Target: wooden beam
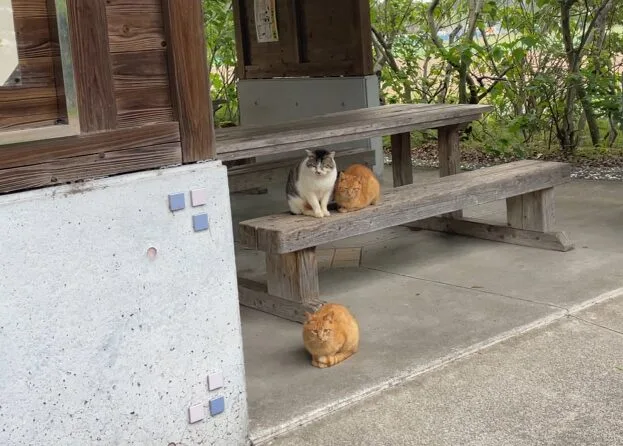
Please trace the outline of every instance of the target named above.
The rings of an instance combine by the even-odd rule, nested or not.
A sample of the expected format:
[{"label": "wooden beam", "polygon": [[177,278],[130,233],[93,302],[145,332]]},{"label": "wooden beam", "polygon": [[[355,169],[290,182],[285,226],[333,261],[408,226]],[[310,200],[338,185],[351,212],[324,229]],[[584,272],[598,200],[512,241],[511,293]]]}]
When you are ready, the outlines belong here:
[{"label": "wooden beam", "polygon": [[281,298],[302,303],[319,297],[318,268],[315,251],[315,247],[313,247],[290,253],[284,254],[266,254],[266,271],[268,293]]},{"label": "wooden beam", "polygon": [[138,171],[181,163],[181,153],[179,142],[171,142],[163,144],[114,150],[106,150],[96,154],[67,158],[60,158],[38,164],[0,170],[0,193],[47,186],[63,184],[68,182],[98,178],[118,174]]},{"label": "wooden beam", "polygon": [[218,158],[224,160],[245,158],[332,145],[344,142],[358,141],[373,137],[404,133],[420,129],[431,129],[478,120],[483,112],[490,110],[490,106],[485,105],[415,104],[395,104],[383,106],[370,107],[303,118],[288,122],[257,126],[239,126],[217,130]]},{"label": "wooden beam", "polygon": [[237,63],[236,68],[239,80],[246,79],[246,66],[249,62],[249,40],[247,30],[247,18],[244,0],[232,0],[232,4],[235,30],[235,39],[237,58]]},{"label": "wooden beam", "polygon": [[[456,174],[460,171],[460,155],[459,136],[460,124],[438,128],[438,145],[439,171],[440,177],[443,177]],[[462,218],[462,210],[458,210],[446,215],[446,216],[456,218]]]},{"label": "wooden beam", "polygon": [[492,224],[476,219],[461,219],[437,217],[431,218],[406,224],[404,226],[414,229],[422,229],[449,233],[512,244],[550,250],[566,252],[574,248],[573,241],[572,243],[565,232],[543,232],[534,230],[511,228],[513,227]]},{"label": "wooden beam", "polygon": [[552,230],[555,222],[555,216],[554,211],[555,207],[554,188],[549,188],[542,190],[533,192],[507,199],[507,217],[509,226],[515,228],[546,232]]},{"label": "wooden beam", "polygon": [[106,132],[86,134],[59,138],[12,144],[0,147],[0,170],[55,161],[59,159],[102,153],[102,152],[119,150],[177,142],[179,146],[180,137],[178,123],[170,122],[143,126],[135,128],[119,129]]},{"label": "wooden beam", "polygon": [[76,93],[81,132],[91,132],[115,129],[117,115],[109,50],[108,31],[106,11],[106,1],[67,0],[67,6],[70,38],[73,60]]},{"label": "wooden beam", "polygon": [[411,137],[410,132],[405,132],[403,133],[391,135],[391,150],[392,160],[393,182],[394,187],[397,187],[413,183],[413,171],[411,155]]},{"label": "wooden beam", "polygon": [[372,31],[370,11],[370,4],[369,0],[353,0],[355,3],[354,11],[356,15],[355,19],[356,27],[358,24],[358,30],[359,46],[357,56],[357,67],[360,76],[364,76],[374,74],[374,66],[372,54]]},{"label": "wooden beam", "polygon": [[318,299],[310,299],[305,302],[297,302],[270,295],[265,284],[238,277],[239,303],[244,306],[292,321],[302,323],[305,319],[305,312],[313,313],[319,309],[325,302]]},{"label": "wooden beam", "polygon": [[176,118],[179,122],[180,128],[183,162],[188,163],[214,158],[216,151],[208,69],[201,2],[197,0],[162,0],[168,54],[170,83]]}]

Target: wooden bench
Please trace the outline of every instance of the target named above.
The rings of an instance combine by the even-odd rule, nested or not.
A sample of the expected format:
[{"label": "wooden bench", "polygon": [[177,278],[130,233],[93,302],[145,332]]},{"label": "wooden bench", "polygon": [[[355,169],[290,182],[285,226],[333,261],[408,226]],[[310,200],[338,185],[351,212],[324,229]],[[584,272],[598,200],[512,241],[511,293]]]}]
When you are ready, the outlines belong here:
[{"label": "wooden bench", "polygon": [[[386,191],[383,204],[348,214],[335,214],[328,218],[318,219],[280,214],[242,222],[239,227],[242,246],[266,252],[267,274],[266,284],[239,278],[239,295],[241,304],[296,321],[301,321],[305,311],[312,311],[321,305],[315,247],[321,244],[398,225],[406,225],[432,230],[451,232],[504,242],[564,251],[571,249],[572,245],[563,232],[553,232],[553,186],[569,180],[570,168],[565,164],[525,161],[458,174],[460,162],[459,139],[460,129],[493,108],[487,105],[415,104],[397,104],[330,114],[267,126],[227,128],[219,130],[216,136],[218,157],[225,161],[327,146],[374,137],[390,135],[394,190]],[[407,186],[413,183],[410,131],[437,129],[440,180],[425,185]],[[507,199],[508,226],[498,226],[462,218],[462,208],[499,199]]]},{"label": "wooden bench", "polygon": [[[520,161],[444,177],[424,184],[411,184],[385,191],[381,204],[346,214],[335,213],[323,219],[292,215],[285,213],[258,218],[241,222],[239,226],[240,245],[266,253],[266,284],[239,279],[239,296],[241,304],[295,321],[303,321],[304,311],[313,311],[321,305],[315,249],[318,245],[399,225],[407,225],[436,230],[452,232],[502,242],[567,252],[573,246],[563,232],[554,232],[554,187],[570,180],[570,166],[564,163],[535,161]],[[467,207],[495,201],[506,198],[508,226],[494,225],[479,221],[456,218],[458,212]]]}]

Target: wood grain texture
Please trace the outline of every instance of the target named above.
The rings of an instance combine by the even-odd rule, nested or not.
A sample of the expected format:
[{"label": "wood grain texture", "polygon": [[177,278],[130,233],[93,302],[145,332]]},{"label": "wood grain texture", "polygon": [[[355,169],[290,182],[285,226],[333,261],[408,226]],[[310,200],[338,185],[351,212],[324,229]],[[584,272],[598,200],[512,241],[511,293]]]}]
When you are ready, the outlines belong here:
[{"label": "wood grain texture", "polygon": [[[460,170],[460,155],[459,136],[460,124],[438,128],[438,146],[439,168],[439,173],[441,177],[457,174]],[[446,215],[447,217],[460,218],[462,217],[462,210],[458,210]]]},{"label": "wood grain texture", "polygon": [[342,214],[336,213],[321,219],[305,216],[295,216],[287,214],[278,214],[240,222],[239,241],[242,246],[275,254],[291,252],[354,236],[435,216],[465,208],[552,187],[570,180],[570,166],[563,163],[531,161],[519,161],[436,179],[425,184],[407,185],[386,191],[379,205],[368,207],[353,213]]},{"label": "wood grain texture", "polygon": [[391,135],[391,149],[392,161],[393,183],[394,187],[397,187],[413,183],[413,169],[411,155],[411,136],[410,132],[405,132],[403,133]]},{"label": "wood grain texture", "polygon": [[74,68],[75,84],[81,132],[90,132],[115,129],[117,116],[109,51],[108,32],[105,2],[101,1],[67,0],[68,21]]},{"label": "wood grain texture", "polygon": [[0,169],[6,169],[50,162],[60,159],[101,153],[108,151],[113,151],[171,143],[180,142],[179,128],[176,122],[116,130],[112,131],[59,138],[51,140],[44,140],[7,145],[0,148]]},{"label": "wood grain texture", "polygon": [[454,125],[452,126],[445,126],[438,129],[438,151],[440,176],[442,177],[458,173],[460,169],[459,125]]},{"label": "wood grain texture", "polygon": [[189,163],[214,158],[216,153],[208,68],[207,63],[202,9],[200,0],[163,0],[162,4],[167,42],[170,80],[175,113],[179,122],[184,163]]},{"label": "wood grain texture", "polygon": [[353,0],[354,4],[352,9],[355,14],[354,20],[355,24],[357,48],[355,46],[357,66],[356,67],[361,76],[370,75],[374,73],[374,65],[372,51],[372,39],[370,7],[370,2],[367,0]]},{"label": "wood grain texture", "polygon": [[246,126],[218,129],[216,135],[218,158],[224,160],[245,158],[323,146],[344,142],[355,141],[367,138],[409,132],[413,130],[436,128],[462,122],[469,122],[479,118],[483,112],[490,110],[490,105],[463,105],[395,104],[327,114],[279,124],[256,126]]},{"label": "wood grain texture", "polygon": [[547,232],[553,229],[555,222],[555,200],[553,187],[533,192],[514,197],[507,198],[507,220],[510,227],[529,230]]},{"label": "wood grain texture", "polygon": [[305,302],[311,299],[319,298],[318,266],[314,247],[294,252],[283,254],[266,253],[266,270],[267,288],[269,294],[275,296],[285,299],[300,302]]},{"label": "wood grain texture", "polygon": [[236,32],[239,78],[271,78],[285,76],[364,76],[373,72],[370,15],[369,6],[366,0],[345,0],[341,1],[325,0],[275,0],[279,38],[278,42],[258,43],[255,30],[254,0],[235,0],[234,5],[234,14],[237,25]]},{"label": "wood grain texture", "polygon": [[574,248],[574,244],[570,240],[566,233],[562,232],[547,232],[524,229],[519,229],[506,226],[490,224],[484,221],[476,219],[461,219],[433,217],[431,218],[406,224],[407,227],[421,229],[443,232],[518,245],[543,249],[566,252]]},{"label": "wood grain texture", "polygon": [[242,278],[238,278],[239,303],[244,306],[283,318],[292,321],[302,323],[305,319],[305,312],[313,313],[319,309],[325,303],[319,299],[311,299],[305,302],[297,302],[281,298],[268,294],[267,285],[261,283]]},{"label": "wood grain texture", "polygon": [[113,2],[107,1],[106,5],[108,28],[108,33],[111,53],[128,52],[162,49],[166,47],[166,42],[162,12],[161,0],[137,0],[133,2]]},{"label": "wood grain texture", "polygon": [[90,179],[143,170],[181,163],[181,149],[178,141],[159,145],[143,147],[136,147],[120,150],[109,150],[96,154],[66,158],[60,158],[43,163],[21,167],[0,170],[0,193],[4,193],[18,190],[62,184],[67,182]]},{"label": "wood grain texture", "polygon": [[239,79],[246,79],[246,74],[245,67],[250,64],[249,59],[249,48],[250,44],[249,40],[247,24],[247,12],[243,2],[246,0],[232,0],[232,7],[234,19],[235,33],[236,53],[237,55],[236,68]]}]

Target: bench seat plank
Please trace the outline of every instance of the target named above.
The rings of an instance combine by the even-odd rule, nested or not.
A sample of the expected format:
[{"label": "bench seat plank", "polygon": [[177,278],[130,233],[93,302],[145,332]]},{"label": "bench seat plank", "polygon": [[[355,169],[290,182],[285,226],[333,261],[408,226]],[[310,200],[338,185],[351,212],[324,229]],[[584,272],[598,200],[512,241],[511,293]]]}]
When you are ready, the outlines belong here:
[{"label": "bench seat plank", "polygon": [[524,160],[440,178],[425,184],[411,184],[385,191],[380,204],[347,214],[334,213],[329,217],[318,219],[306,216],[296,216],[286,213],[257,218],[241,222],[239,226],[241,244],[246,247],[270,253],[281,254],[291,252],[390,227],[404,224],[460,210],[467,207],[525,194],[562,184],[570,180],[571,167],[565,163]]},{"label": "bench seat plank", "polygon": [[408,132],[420,129],[433,129],[450,125],[467,123],[480,119],[483,113],[492,110],[490,105],[452,104],[395,104],[320,115],[278,124],[231,127],[216,130],[216,146],[217,158],[224,160],[240,159],[293,151],[370,138]]}]

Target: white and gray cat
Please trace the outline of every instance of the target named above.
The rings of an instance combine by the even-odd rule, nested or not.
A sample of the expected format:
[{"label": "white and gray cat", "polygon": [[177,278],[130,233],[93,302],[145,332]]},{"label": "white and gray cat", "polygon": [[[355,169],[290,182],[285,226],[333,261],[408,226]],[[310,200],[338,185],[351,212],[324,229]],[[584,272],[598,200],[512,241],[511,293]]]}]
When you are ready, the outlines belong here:
[{"label": "white and gray cat", "polygon": [[318,150],[313,151],[307,150],[307,157],[290,170],[286,187],[286,192],[288,203],[291,213],[298,215],[303,214],[320,218],[331,215],[327,208],[335,185],[337,174],[334,151]]}]

